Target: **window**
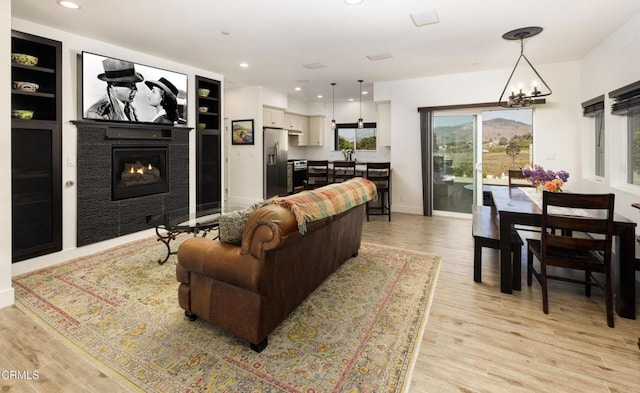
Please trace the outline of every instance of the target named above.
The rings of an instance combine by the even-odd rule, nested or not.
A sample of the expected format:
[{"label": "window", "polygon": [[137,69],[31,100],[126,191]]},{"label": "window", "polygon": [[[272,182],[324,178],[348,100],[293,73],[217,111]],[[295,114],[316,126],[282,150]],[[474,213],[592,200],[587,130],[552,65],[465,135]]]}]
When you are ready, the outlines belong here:
[{"label": "window", "polygon": [[640,186],[640,80],[631,84],[610,92],[609,93],[609,98],[613,99],[612,110],[613,115],[627,116],[627,183]]},{"label": "window", "polygon": [[595,176],[604,177],[605,173],[605,138],[604,115],[604,95],[602,95],[583,103],[582,102],[583,116],[594,118],[594,168],[593,168]]},{"label": "window", "polygon": [[346,124],[337,124],[335,131],[335,141],[334,148],[338,151],[349,148],[353,149],[354,151],[377,151],[377,146],[376,123],[365,123],[362,129],[357,128],[357,123],[348,123]]},{"label": "window", "polygon": [[640,185],[640,108],[634,108],[636,109],[629,110],[627,114],[628,138],[628,161],[629,159],[628,168],[628,173],[627,175],[629,184]]}]

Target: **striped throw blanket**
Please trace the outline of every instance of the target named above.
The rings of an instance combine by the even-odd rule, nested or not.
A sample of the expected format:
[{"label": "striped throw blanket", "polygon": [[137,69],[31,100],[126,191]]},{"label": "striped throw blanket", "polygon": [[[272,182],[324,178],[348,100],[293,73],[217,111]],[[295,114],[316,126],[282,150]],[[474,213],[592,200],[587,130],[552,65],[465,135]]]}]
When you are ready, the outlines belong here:
[{"label": "striped throw blanket", "polygon": [[318,220],[345,212],[351,208],[362,204],[377,197],[377,191],[374,183],[366,179],[357,177],[341,183],[332,184],[313,190],[304,191],[296,194],[285,197],[271,199],[270,203],[287,208],[295,215],[298,225],[299,232],[303,234],[306,232],[306,223]]}]

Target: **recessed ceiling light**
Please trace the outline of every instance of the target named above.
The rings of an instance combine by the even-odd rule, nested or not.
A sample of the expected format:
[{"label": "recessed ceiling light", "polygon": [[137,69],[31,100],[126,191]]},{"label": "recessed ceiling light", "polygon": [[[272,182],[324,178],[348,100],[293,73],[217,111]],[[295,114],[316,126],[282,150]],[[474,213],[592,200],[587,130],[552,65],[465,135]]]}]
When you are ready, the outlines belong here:
[{"label": "recessed ceiling light", "polygon": [[300,87],[295,87],[295,91],[300,91],[303,89]]},{"label": "recessed ceiling light", "polygon": [[240,67],[243,68],[247,68],[249,66],[248,63],[244,62],[242,62],[241,64],[240,62]]},{"label": "recessed ceiling light", "polygon": [[368,93],[368,91],[364,91],[363,90],[362,95],[367,95]]},{"label": "recessed ceiling light", "polygon": [[362,3],[363,3],[364,0],[344,0],[344,3],[348,5],[358,5]]},{"label": "recessed ceiling light", "polygon": [[227,36],[231,35],[230,34],[230,32],[225,30],[221,31],[221,34]]},{"label": "recessed ceiling light", "polygon": [[323,98],[323,95],[318,95],[317,98]]},{"label": "recessed ceiling light", "polygon": [[79,5],[73,2],[69,1],[58,1],[58,4],[66,8],[73,9],[79,9],[80,7]]},{"label": "recessed ceiling light", "polygon": [[411,18],[416,27],[419,27],[431,24],[439,23],[439,19],[435,9],[425,11],[416,13],[410,15]]},{"label": "recessed ceiling light", "polygon": [[352,102],[355,100],[353,98],[349,98],[348,101]]}]

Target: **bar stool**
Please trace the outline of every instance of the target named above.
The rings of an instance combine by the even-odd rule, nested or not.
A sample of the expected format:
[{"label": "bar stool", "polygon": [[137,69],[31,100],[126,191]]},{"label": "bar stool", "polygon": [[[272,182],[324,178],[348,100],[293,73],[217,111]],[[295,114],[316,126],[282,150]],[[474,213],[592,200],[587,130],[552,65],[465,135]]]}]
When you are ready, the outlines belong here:
[{"label": "bar stool", "polygon": [[[380,206],[372,206],[373,201],[367,202],[366,209],[367,221],[369,221],[369,215],[387,215],[389,223],[391,220],[391,212],[390,208],[391,204],[391,197],[390,193],[391,185],[391,169],[390,162],[382,162],[378,163],[372,162],[366,163],[366,178],[376,184]],[[372,213],[371,210],[376,211],[376,213]]]},{"label": "bar stool", "polygon": [[329,184],[329,169],[328,160],[307,160],[307,179],[304,186],[306,190],[318,188]]},{"label": "bar stool", "polygon": [[333,183],[339,183],[352,178],[355,177],[356,173],[355,161],[333,161]]}]

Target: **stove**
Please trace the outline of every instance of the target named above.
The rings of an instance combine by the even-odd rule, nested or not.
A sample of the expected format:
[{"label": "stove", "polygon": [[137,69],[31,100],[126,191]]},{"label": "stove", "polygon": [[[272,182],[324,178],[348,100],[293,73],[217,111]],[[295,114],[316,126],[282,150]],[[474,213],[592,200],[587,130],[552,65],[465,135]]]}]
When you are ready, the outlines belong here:
[{"label": "stove", "polygon": [[292,166],[291,183],[294,189],[289,192],[296,193],[304,190],[304,184],[306,180],[307,174],[307,160],[289,160],[289,162]]},{"label": "stove", "polygon": [[302,170],[306,170],[307,168],[307,160],[293,160],[293,165],[294,171]]}]

